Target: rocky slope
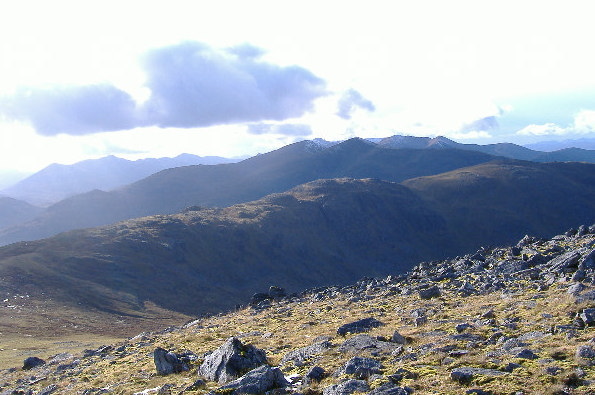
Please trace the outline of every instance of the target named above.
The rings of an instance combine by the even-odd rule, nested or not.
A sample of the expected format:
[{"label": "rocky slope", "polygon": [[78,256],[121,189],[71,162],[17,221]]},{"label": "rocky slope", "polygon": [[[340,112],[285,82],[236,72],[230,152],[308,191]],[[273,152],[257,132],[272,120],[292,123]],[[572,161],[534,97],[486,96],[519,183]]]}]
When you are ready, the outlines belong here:
[{"label": "rocky slope", "polygon": [[485,248],[450,260],[421,263],[408,273],[380,278],[366,278],[352,285],[318,288],[290,295],[275,287],[254,297],[250,306],[225,314],[201,318],[158,332],[142,333],[125,341],[75,354],[41,355],[27,359],[22,367],[3,370],[0,375],[1,394],[149,394],[208,393],[223,394],[260,393],[278,394],[289,393],[336,395],[357,392],[374,394],[595,394],[595,226],[583,226],[547,240],[526,236],[513,247]]}]

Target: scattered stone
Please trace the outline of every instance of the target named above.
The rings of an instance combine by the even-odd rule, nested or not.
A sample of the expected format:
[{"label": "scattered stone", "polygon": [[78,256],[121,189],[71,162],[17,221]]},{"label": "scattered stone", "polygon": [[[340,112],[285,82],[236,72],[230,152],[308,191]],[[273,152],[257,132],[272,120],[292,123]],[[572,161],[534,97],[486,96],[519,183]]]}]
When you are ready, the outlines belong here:
[{"label": "scattered stone", "polygon": [[404,345],[408,343],[407,339],[403,336],[397,331],[396,332],[396,329],[391,337],[391,342]]},{"label": "scattered stone", "polygon": [[428,288],[422,289],[418,291],[418,294],[420,298],[426,300],[439,297],[441,296],[441,292],[439,287],[437,286],[433,286]]},{"label": "scattered stone", "polygon": [[409,388],[405,387],[400,387],[391,382],[383,384],[368,393],[368,395],[408,395],[413,392]]},{"label": "scattered stone", "polygon": [[304,364],[306,360],[310,358],[315,355],[323,353],[324,351],[333,347],[332,343],[328,341],[324,341],[308,346],[304,347],[291,351],[284,356],[281,361],[281,364],[284,364],[290,361],[299,366]]},{"label": "scattered stone", "polygon": [[451,379],[458,382],[463,383],[468,383],[472,381],[476,376],[487,376],[491,377],[502,376],[508,373],[492,369],[477,368],[467,367],[460,367],[462,368],[457,368],[451,371]]},{"label": "scattered stone", "polygon": [[305,374],[304,379],[304,385],[308,385],[314,382],[319,382],[324,378],[326,377],[326,372],[323,368],[318,366],[314,366]]},{"label": "scattered stone", "polygon": [[40,358],[36,357],[29,357],[24,360],[24,361],[22,369],[27,370],[46,364],[46,363],[47,362]]},{"label": "scattered stone", "polygon": [[461,333],[467,329],[473,328],[473,325],[472,325],[468,323],[460,323],[462,324],[458,324],[455,326],[455,330],[459,333]]},{"label": "scattered stone", "polygon": [[538,358],[538,355],[537,355],[532,351],[529,349],[524,349],[520,351],[515,355],[516,358],[527,359],[533,360]]},{"label": "scattered stone", "polygon": [[370,358],[358,357],[353,357],[348,361],[340,368],[335,372],[335,375],[338,376],[345,374],[350,375],[354,375],[356,379],[367,379],[373,374],[381,374],[382,365],[376,360]]},{"label": "scattered stone", "polygon": [[269,295],[266,293],[255,293],[252,297],[250,301],[250,305],[253,306],[259,305],[262,302],[269,300]]},{"label": "scattered stone", "polygon": [[513,372],[514,370],[522,367],[522,365],[515,363],[511,363],[513,362],[509,363],[503,368],[503,371],[508,372]]},{"label": "scattered stone", "polygon": [[588,309],[584,309],[577,314],[577,318],[581,321],[579,326],[582,327],[595,326],[595,308],[586,308]]},{"label": "scattered stone", "polygon": [[190,370],[188,364],[184,362],[179,358],[177,354],[168,351],[162,348],[158,347],[153,353],[155,366],[156,366],[157,374],[162,375],[167,375],[175,373],[179,373]]},{"label": "scattered stone", "polygon": [[480,315],[480,318],[485,319],[492,319],[496,318],[495,314],[493,310],[494,309],[490,309],[484,312]]},{"label": "scattered stone", "polygon": [[366,381],[362,380],[349,379],[341,383],[333,385],[326,387],[323,391],[323,395],[349,395],[355,392],[369,392],[370,388]]},{"label": "scattered stone", "polygon": [[595,348],[590,345],[582,345],[577,348],[576,357],[577,361],[580,365],[587,366],[595,366]]},{"label": "scattered stone", "polygon": [[384,324],[375,318],[369,317],[343,325],[337,329],[337,334],[343,336],[344,336],[348,333],[359,333],[366,332],[374,328],[384,325]]},{"label": "scattered stone", "polygon": [[49,395],[51,394],[58,389],[58,386],[56,384],[52,384],[44,388],[39,392],[38,391],[37,395]]},{"label": "scattered stone", "polygon": [[194,383],[184,389],[184,391],[196,391],[206,387],[207,385],[207,383],[202,379],[197,379]]},{"label": "scattered stone", "polygon": [[285,289],[280,287],[274,286],[269,287],[268,297],[271,299],[275,300],[279,300],[285,298],[287,295]]},{"label": "scattered stone", "polygon": [[470,389],[465,392],[466,394],[477,395],[493,395],[495,394],[491,391],[485,391],[481,389]]},{"label": "scattered stone", "polygon": [[221,387],[216,391],[230,395],[249,394],[263,394],[274,389],[283,388],[287,387],[289,384],[285,379],[283,374],[280,369],[271,367],[267,365],[264,365],[250,371],[241,377]]},{"label": "scattered stone", "polygon": [[362,334],[353,337],[345,341],[338,349],[340,352],[345,353],[351,352],[355,353],[360,352],[365,350],[373,352],[381,352],[390,353],[401,347],[398,344],[390,342],[386,342],[375,339],[368,335]]},{"label": "scattered stone", "polygon": [[566,292],[571,295],[576,296],[582,292],[583,290],[587,288],[586,286],[579,282],[576,282],[576,283],[570,286]]},{"label": "scattered stone", "polygon": [[231,337],[219,348],[206,357],[204,361],[198,369],[198,375],[211,381],[215,381],[221,384],[237,379],[247,372],[267,363],[265,352],[251,345],[244,345],[236,337]]}]

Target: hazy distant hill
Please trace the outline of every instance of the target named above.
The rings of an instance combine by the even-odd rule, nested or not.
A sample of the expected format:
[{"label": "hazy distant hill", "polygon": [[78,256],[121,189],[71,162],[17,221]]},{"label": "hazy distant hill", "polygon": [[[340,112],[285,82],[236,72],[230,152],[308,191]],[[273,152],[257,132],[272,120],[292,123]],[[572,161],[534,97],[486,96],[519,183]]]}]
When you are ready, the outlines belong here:
[{"label": "hazy distant hill", "polygon": [[36,216],[43,211],[43,209],[32,205],[26,202],[7,197],[0,197],[0,229],[33,219]]},{"label": "hazy distant hill", "polygon": [[579,139],[570,140],[554,141],[545,141],[523,145],[526,147],[534,150],[545,151],[547,152],[565,149],[568,148],[577,148],[589,150],[595,150],[595,138],[583,138]]},{"label": "hazy distant hill", "polygon": [[577,161],[595,163],[595,150],[576,149],[561,149],[550,152],[537,151],[526,147],[510,143],[500,143],[483,145],[473,144],[462,144],[441,136],[433,138],[396,135],[379,140],[378,145],[395,149],[411,148],[418,149],[443,149],[445,148],[476,151],[486,153],[492,155],[505,157],[513,159],[526,160],[541,162],[566,161]]},{"label": "hazy distant hill", "polygon": [[529,234],[537,236],[557,234],[577,224],[593,223],[595,219],[595,165],[575,163],[539,163],[505,160],[481,164],[437,175],[412,179],[400,184],[377,180],[336,179],[315,181],[256,201],[223,208],[194,208],[179,214],[135,219],[104,227],[67,232],[44,240],[15,244],[0,248],[0,291],[25,290],[34,297],[41,292],[55,301],[116,313],[141,311],[146,300],[168,309],[189,314],[225,309],[246,301],[251,294],[274,284],[294,291],[313,286],[345,283],[364,276],[399,273],[408,270],[415,262],[457,255],[487,245],[501,245]]},{"label": "hazy distant hill", "polygon": [[126,219],[156,214],[170,214],[195,205],[224,207],[233,204],[258,199],[268,194],[285,191],[297,185],[318,179],[343,177],[364,178],[376,178],[392,181],[399,181],[418,176],[435,174],[488,161],[494,157],[479,152],[455,150],[404,150],[387,149],[360,139],[352,139],[329,147],[310,141],[302,141],[265,154],[256,156],[237,163],[208,166],[190,166],[168,169],[112,192],[93,191],[66,199],[51,206],[33,221],[0,232],[0,245],[21,240],[31,240],[49,236],[65,230],[103,225]]},{"label": "hazy distant hill", "polygon": [[113,156],[109,156],[99,159],[87,160],[70,165],[53,164],[0,192],[2,194],[40,206],[47,206],[68,197],[96,189],[107,191],[133,182],[167,168],[191,165],[229,163],[235,160],[217,157],[203,157],[187,154],[183,154],[173,158],[153,158],[131,161]]}]

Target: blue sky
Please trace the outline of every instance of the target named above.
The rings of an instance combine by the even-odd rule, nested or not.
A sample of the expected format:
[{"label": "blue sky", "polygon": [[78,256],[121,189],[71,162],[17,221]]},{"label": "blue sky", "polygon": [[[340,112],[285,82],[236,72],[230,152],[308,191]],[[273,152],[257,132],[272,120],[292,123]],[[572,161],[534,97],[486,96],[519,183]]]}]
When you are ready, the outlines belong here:
[{"label": "blue sky", "polygon": [[588,1],[371,1],[367,2],[331,1],[158,1],[56,1],[51,2],[23,1],[1,5],[0,22],[0,169],[38,170],[51,162],[68,163],[112,154],[128,158],[172,156],[185,152],[201,155],[240,156],[265,152],[298,140],[318,138],[337,140],[352,137],[381,137],[396,134],[423,136],[443,135],[461,142],[486,143],[505,141],[520,143],[595,136],[595,54],[592,50],[592,4]]}]

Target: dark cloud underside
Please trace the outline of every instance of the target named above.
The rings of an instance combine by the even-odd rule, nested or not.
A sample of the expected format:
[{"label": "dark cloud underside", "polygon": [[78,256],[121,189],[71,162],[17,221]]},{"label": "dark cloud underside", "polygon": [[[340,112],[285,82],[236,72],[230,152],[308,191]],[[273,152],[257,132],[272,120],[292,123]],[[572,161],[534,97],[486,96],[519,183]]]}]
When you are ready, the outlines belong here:
[{"label": "dark cloud underside", "polygon": [[80,134],[126,129],[141,126],[150,126],[190,128],[233,123],[284,119],[298,117],[311,110],[315,99],[326,94],[324,81],[305,69],[297,66],[283,67],[261,61],[261,49],[246,44],[221,51],[197,42],[185,42],[178,45],[156,49],[149,52],[143,58],[142,65],[146,75],[146,86],[151,92],[149,99],[139,108],[128,94],[110,85],[99,85],[76,87],[56,87],[45,89],[29,89],[0,100],[0,114],[10,118],[30,122],[39,133],[49,135],[61,133]]},{"label": "dark cloud underside", "polygon": [[350,119],[354,111],[359,108],[364,109],[370,111],[374,111],[375,107],[373,103],[369,100],[365,98],[357,91],[353,89],[350,89],[343,94],[339,100],[338,103],[337,115],[344,119]]}]

